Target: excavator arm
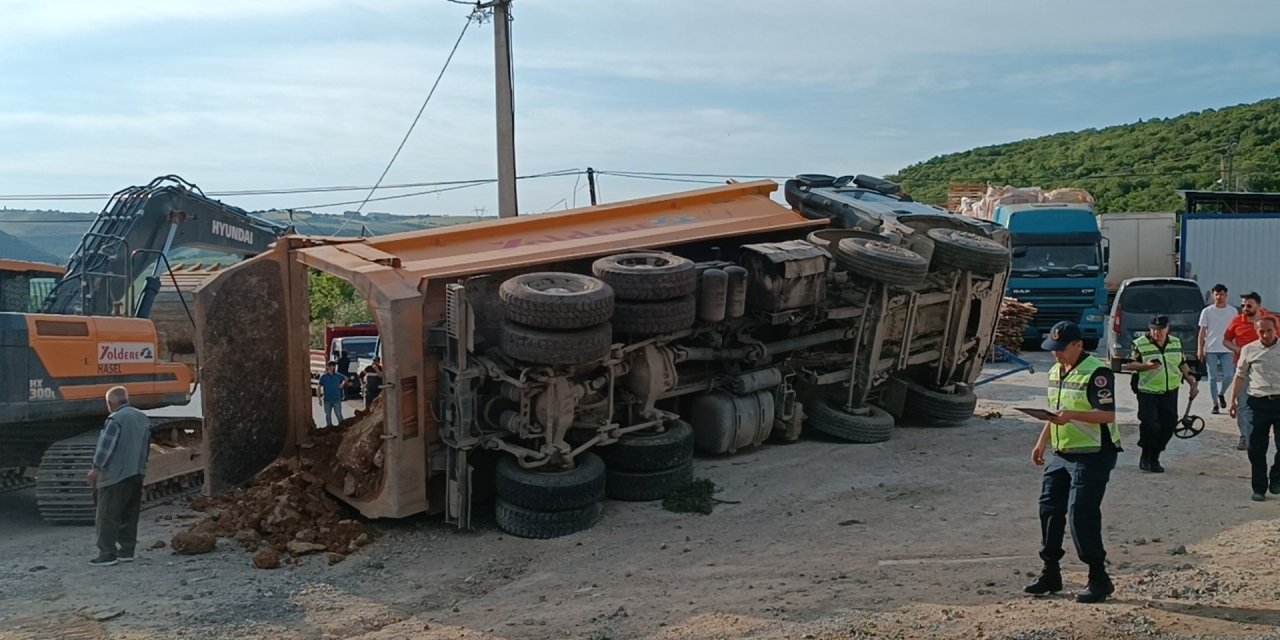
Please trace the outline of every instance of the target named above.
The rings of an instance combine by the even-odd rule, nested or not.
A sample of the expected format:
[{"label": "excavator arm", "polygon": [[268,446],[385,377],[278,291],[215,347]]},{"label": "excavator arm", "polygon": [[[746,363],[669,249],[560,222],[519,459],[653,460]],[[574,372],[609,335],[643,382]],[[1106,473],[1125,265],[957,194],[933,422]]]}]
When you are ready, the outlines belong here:
[{"label": "excavator arm", "polygon": [[[133,315],[147,318],[165,267],[163,257],[176,248],[187,247],[244,256],[261,254],[280,236],[293,230],[258,218],[243,210],[207,197],[194,185],[174,175],[158,177],[145,186],[129,187],[114,194],[92,225],[71,257],[66,273],[45,300],[41,310],[45,313],[80,315]],[[135,301],[129,295],[136,280],[145,276],[146,283]]]}]

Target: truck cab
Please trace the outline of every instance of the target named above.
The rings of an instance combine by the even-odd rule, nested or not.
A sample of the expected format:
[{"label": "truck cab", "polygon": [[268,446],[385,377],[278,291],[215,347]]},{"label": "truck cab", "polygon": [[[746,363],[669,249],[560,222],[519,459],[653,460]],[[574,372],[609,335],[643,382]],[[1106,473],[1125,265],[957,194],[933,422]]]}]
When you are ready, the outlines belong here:
[{"label": "truck cab", "polygon": [[1083,203],[1029,203],[998,206],[993,217],[994,221],[1010,231],[1013,245],[1013,258],[1008,288],[1009,296],[1035,306],[1038,311],[1024,332],[1024,342],[1039,343],[1055,324],[1065,320],[1077,323],[1083,332],[1085,348],[1095,350],[1105,335],[1107,296],[1106,281],[1108,250],[1100,232],[1094,207]]}]

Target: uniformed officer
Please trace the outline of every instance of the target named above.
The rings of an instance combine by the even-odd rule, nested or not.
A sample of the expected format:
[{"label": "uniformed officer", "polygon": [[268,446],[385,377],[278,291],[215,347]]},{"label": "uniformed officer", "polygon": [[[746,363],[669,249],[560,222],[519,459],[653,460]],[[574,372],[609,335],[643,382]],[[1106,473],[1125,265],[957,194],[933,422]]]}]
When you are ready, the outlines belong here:
[{"label": "uniformed officer", "polygon": [[1069,521],[1077,556],[1089,567],[1088,584],[1076,597],[1077,602],[1090,603],[1102,602],[1115,591],[1105,568],[1106,554],[1102,539],[1101,505],[1109,478],[1121,450],[1119,433],[1115,426],[1113,372],[1101,361],[1084,350],[1081,329],[1073,322],[1060,322],[1054,326],[1042,347],[1052,352],[1056,363],[1049,372],[1048,405],[1054,416],[1044,426],[1032,454],[1033,464],[1044,466],[1046,449],[1051,443],[1054,453],[1043,474],[1039,511],[1042,536],[1040,556],[1044,564],[1041,575],[1023,589],[1027,594],[1042,595],[1062,590],[1060,561],[1064,554],[1062,546],[1066,525]]},{"label": "uniformed officer", "polygon": [[1134,386],[1138,402],[1138,416],[1140,423],[1139,447],[1143,450],[1139,469],[1161,474],[1164,470],[1158,458],[1173,436],[1179,420],[1178,405],[1178,390],[1184,380],[1190,383],[1189,399],[1194,399],[1198,393],[1197,382],[1185,361],[1180,340],[1170,334],[1168,316],[1158,315],[1151,319],[1148,333],[1135,339],[1130,362],[1123,365],[1123,369],[1137,377]]}]

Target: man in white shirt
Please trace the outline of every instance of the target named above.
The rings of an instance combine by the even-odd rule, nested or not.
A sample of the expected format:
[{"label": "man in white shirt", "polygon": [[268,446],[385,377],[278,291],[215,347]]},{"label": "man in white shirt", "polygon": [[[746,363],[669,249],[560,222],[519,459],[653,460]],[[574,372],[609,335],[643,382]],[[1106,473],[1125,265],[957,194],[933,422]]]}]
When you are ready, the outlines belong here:
[{"label": "man in white shirt", "polygon": [[1272,495],[1280,494],[1280,447],[1268,474],[1267,455],[1273,431],[1280,431],[1280,349],[1275,348],[1280,342],[1277,337],[1277,320],[1273,317],[1261,317],[1254,323],[1260,339],[1244,346],[1240,352],[1239,366],[1233,388],[1229,412],[1234,417],[1238,412],[1238,400],[1247,379],[1247,402],[1252,414],[1252,427],[1249,438],[1248,457],[1251,467],[1252,500],[1262,502],[1268,489]]},{"label": "man in white shirt", "polygon": [[[1217,284],[1212,289],[1213,304],[1203,309],[1199,317],[1198,358],[1206,366],[1210,383],[1211,396],[1214,401],[1213,413],[1218,414],[1220,410],[1226,408],[1225,396],[1235,374],[1232,352],[1224,345],[1223,340],[1227,328],[1239,312],[1235,307],[1227,304],[1228,288],[1222,284]],[[1240,443],[1243,444],[1245,435],[1242,430]]]}]

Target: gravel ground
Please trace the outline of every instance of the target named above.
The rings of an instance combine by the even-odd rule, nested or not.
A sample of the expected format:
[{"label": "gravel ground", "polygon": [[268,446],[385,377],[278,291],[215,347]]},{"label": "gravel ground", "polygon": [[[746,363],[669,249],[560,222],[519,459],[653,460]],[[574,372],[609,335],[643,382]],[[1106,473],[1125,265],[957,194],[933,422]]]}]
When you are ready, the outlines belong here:
[{"label": "gravel ground", "polygon": [[[177,556],[167,547],[151,549],[198,518],[180,499],[144,510],[139,561],[105,569],[85,565],[93,552],[91,527],[51,527],[37,520],[32,492],[0,494],[0,638],[596,638],[984,638],[1018,640],[1070,638],[1280,638],[1280,499],[1251,503],[1244,454],[1234,450],[1236,430],[1229,418],[1209,415],[1207,397],[1196,404],[1209,425],[1204,435],[1171,444],[1163,476],[1138,472],[1134,400],[1122,383],[1119,397],[1125,446],[1104,506],[1105,534],[1118,591],[1112,603],[1079,606],[1066,595],[1035,600],[1019,592],[1037,569],[1039,473],[1028,458],[1039,427],[1010,408],[1039,401],[1049,358],[1034,353],[1038,374],[1019,374],[981,388],[979,413],[992,415],[956,429],[901,429],[881,445],[848,445],[815,437],[720,458],[697,460],[696,473],[717,483],[723,501],[710,516],[667,513],[656,504],[608,503],[603,521],[591,531],[546,542],[507,536],[486,519],[472,532],[456,532],[434,517],[372,524],[377,541],[331,567],[322,554],[271,571],[253,569],[249,554],[227,539],[211,555]],[[1083,585],[1086,570],[1069,555],[1065,567],[1069,591]]]}]

